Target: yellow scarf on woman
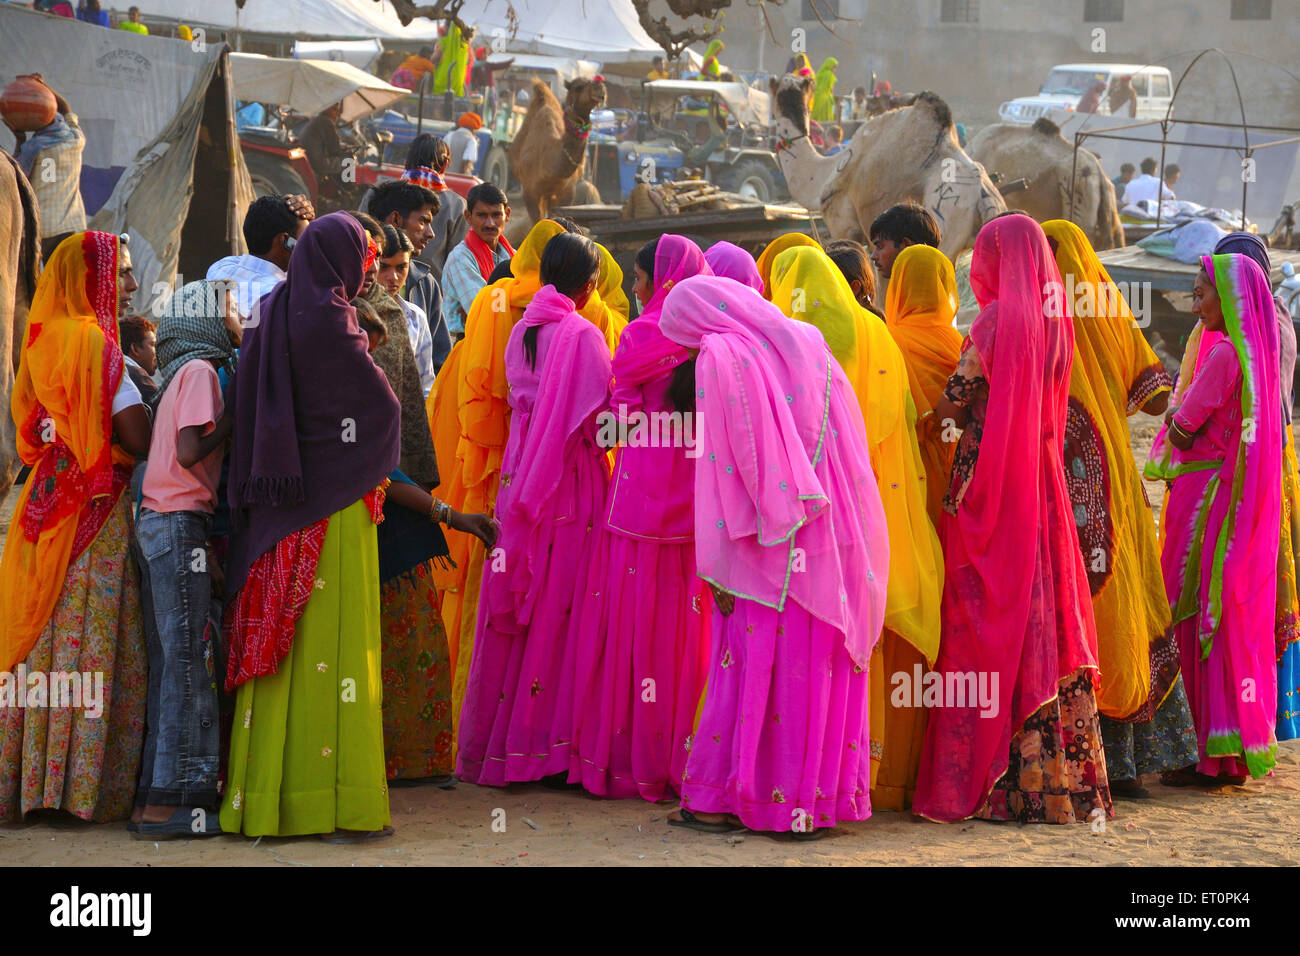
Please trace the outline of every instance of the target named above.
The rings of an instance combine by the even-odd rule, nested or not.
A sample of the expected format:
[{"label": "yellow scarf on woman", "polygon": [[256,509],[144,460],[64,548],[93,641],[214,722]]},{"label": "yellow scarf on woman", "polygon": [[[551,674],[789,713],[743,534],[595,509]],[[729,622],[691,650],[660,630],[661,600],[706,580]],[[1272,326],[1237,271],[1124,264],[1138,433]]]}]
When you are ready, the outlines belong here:
[{"label": "yellow scarf on woman", "polygon": [[915,410],[909,394],[907,372],[902,353],[879,318],[859,307],[839,269],[819,248],[789,248],[774,259],[772,302],[790,317],[811,323],[819,328],[858,396],[865,424],[868,448],[889,527],[890,561],[885,627],[905,638],[932,666],[939,646],[942,557],[937,535],[926,513],[923,468],[915,434]]},{"label": "yellow scarf on woman", "polygon": [[1169,627],[1171,616],[1163,579],[1155,524],[1132,452],[1127,417],[1169,386],[1167,375],[1080,227],[1062,219],[1043,223],[1044,232],[1054,243],[1059,271],[1068,291],[1072,276],[1074,293],[1069,305],[1074,316],[1075,344],[1070,390],[1071,420],[1085,419],[1100,446],[1100,461],[1066,460],[1066,469],[1083,469],[1090,487],[1104,488],[1093,468],[1103,463],[1106,473],[1102,506],[1109,525],[1108,540],[1085,540],[1083,558],[1091,586],[1099,654],[1098,708],[1106,715],[1121,720],[1143,709],[1151,692],[1149,647]]},{"label": "yellow scarf on woman", "polygon": [[27,656],[55,608],[69,566],[90,543],[122,493],[125,474],[114,466],[129,467],[132,457],[113,444],[112,401],[126,369],[117,336],[117,237],[106,233],[80,233],[63,240],[44,267],[37,284],[11,400],[20,458],[33,468],[12,519],[0,565],[0,671],[9,671]]},{"label": "yellow scarf on woman", "polygon": [[947,433],[933,413],[959,360],[962,336],[952,325],[958,303],[953,263],[937,249],[920,244],[907,247],[894,261],[886,301],[886,326],[901,350],[906,365],[911,395],[917,411],[916,431],[926,479],[927,510],[933,524],[938,525],[956,446],[954,434]]},{"label": "yellow scarf on woman", "polygon": [[[436,379],[426,404],[442,482],[432,493],[462,513],[493,513],[510,420],[505,351],[511,332],[541,286],[540,260],[547,241],[566,230],[557,223],[544,219],[533,227],[511,260],[513,277],[500,280],[477,293],[465,322],[465,338],[454,346]],[[436,568],[435,575],[453,670],[453,717],[457,724],[468,680],[485,548],[477,538],[462,534],[447,535],[453,568]],[[602,262],[597,288],[579,312],[600,329],[612,353],[627,319],[628,302],[621,288],[622,271],[607,250],[599,246]]]},{"label": "yellow scarf on woman", "polygon": [[820,245],[809,236],[801,233],[787,233],[775,239],[767,245],[756,261],[757,268],[763,283],[763,294],[769,301],[773,301],[773,282],[772,273],[775,260],[782,253],[792,248],[807,247],[820,250]]}]

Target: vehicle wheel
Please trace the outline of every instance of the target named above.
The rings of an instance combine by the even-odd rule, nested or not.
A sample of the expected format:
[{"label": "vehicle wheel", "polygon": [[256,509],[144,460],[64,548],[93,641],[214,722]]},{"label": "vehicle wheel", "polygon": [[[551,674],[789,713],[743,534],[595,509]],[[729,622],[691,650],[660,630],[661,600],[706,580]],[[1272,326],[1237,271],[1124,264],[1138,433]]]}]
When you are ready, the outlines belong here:
[{"label": "vehicle wheel", "polygon": [[293,194],[310,195],[309,189],[297,172],[288,164],[266,154],[245,152],[244,157],[252,183],[255,195],[259,198],[271,195],[288,195]]},{"label": "vehicle wheel", "polygon": [[508,192],[510,177],[508,156],[506,150],[495,144],[490,150],[483,168],[483,180],[496,184]]},{"label": "vehicle wheel", "polygon": [[733,166],[725,169],[720,177],[720,183],[728,191],[765,203],[770,201],[777,191],[775,178],[771,170],[758,159],[747,159],[739,162]]}]

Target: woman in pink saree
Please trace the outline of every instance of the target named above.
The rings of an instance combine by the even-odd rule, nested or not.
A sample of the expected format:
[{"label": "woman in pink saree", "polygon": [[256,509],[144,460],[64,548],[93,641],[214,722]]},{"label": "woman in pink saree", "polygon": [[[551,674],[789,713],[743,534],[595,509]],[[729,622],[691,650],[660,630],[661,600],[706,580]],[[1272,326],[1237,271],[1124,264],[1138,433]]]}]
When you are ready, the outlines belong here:
[{"label": "woman in pink saree", "polygon": [[1167,429],[1157,436],[1145,475],[1172,482],[1164,514],[1162,565],[1179,644],[1185,684],[1197,732],[1201,761],[1181,773],[1201,783],[1244,783],[1246,776],[1264,776],[1276,763],[1275,715],[1277,692],[1274,633],[1280,524],[1283,440],[1277,317],[1267,278],[1257,263],[1242,253],[1203,257],[1193,294],[1193,307],[1205,332],[1218,338],[1202,355],[1189,385],[1180,387]]},{"label": "woman in pink saree", "polygon": [[1094,693],[1097,643],[1089,590],[1064,477],[1063,449],[1073,347],[1073,328],[1054,257],[1040,226],[1024,214],[991,220],[976,238],[970,281],[981,308],[936,413],[963,426],[940,530],[946,569],[942,607],[943,637],[936,669],[943,682],[938,706],[931,712],[914,803],[915,813],[940,822],[971,817],[1057,823],[1081,822],[1098,814],[1113,815]]},{"label": "woman in pink saree", "polygon": [[697,355],[694,382],[699,449],[694,478],[697,573],[715,590],[713,661],[702,715],[687,758],[680,816],[669,823],[714,832],[746,827],[813,837],[841,822],[870,817],[869,660],[883,625],[889,554],[885,517],[868,458],[863,420],[852,388],[815,326],[791,321],[752,290],[726,278],[694,277],[677,284],[666,298],[659,326],[664,335]]},{"label": "woman in pink saree", "polygon": [[618,439],[610,425],[624,424],[628,429],[615,466],[603,519],[596,529],[594,557],[581,611],[575,612],[578,670],[570,780],[598,796],[657,800],[678,789],[708,664],[710,605],[705,584],[695,574],[693,510],[694,429],[689,408],[690,354],[658,331],[664,299],[676,284],[689,276],[711,274],[700,247],[681,236],[665,235],[637,252],[634,290],[644,305],[640,316],[625,328],[613,361],[614,386],[610,410],[601,417],[602,446],[613,447]]},{"label": "woman in pink saree", "polygon": [[586,585],[594,526],[608,493],[608,467],[605,451],[597,445],[596,414],[607,406],[611,371],[608,347],[600,330],[577,312],[595,288],[600,262],[596,247],[582,236],[564,233],[550,239],[541,255],[540,276],[543,283],[512,332],[505,351],[511,418],[495,511],[501,528],[498,545],[485,562],[473,656],[460,728],[457,775],[473,783],[496,786],[568,773],[571,756],[575,654],[570,615]]}]

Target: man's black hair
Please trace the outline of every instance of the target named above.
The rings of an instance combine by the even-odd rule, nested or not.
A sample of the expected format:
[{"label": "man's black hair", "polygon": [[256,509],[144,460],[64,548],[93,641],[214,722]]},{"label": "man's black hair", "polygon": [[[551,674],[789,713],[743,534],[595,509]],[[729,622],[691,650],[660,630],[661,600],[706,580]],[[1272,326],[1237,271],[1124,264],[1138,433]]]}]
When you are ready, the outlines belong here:
[{"label": "man's black hair", "polygon": [[1137,171],[1133,163],[1121,163],[1120,174],[1129,173],[1134,173]]},{"label": "man's black hair", "polygon": [[870,239],[874,242],[884,239],[899,243],[906,239],[913,243],[938,247],[940,240],[940,232],[938,224],[932,213],[922,205],[910,201],[891,206],[872,222],[869,232]]},{"label": "man's black hair", "polygon": [[422,167],[429,167],[441,173],[445,170],[450,160],[450,149],[446,142],[441,138],[429,133],[422,133],[413,139],[408,147],[405,162],[405,169],[412,170]]},{"label": "man's black hair", "polygon": [[403,220],[427,205],[435,216],[440,206],[440,200],[436,193],[415,183],[405,180],[394,180],[380,184],[374,189],[369,204],[369,212],[380,221],[386,220],[392,212],[397,212]]},{"label": "man's black hair", "polygon": [[1152,157],[1147,157],[1140,161],[1140,170],[1145,175],[1153,175],[1157,167],[1157,160]]},{"label": "man's black hair", "polygon": [[482,182],[470,189],[466,196],[466,211],[472,213],[476,204],[481,203],[490,206],[504,205],[508,206],[508,200],[504,191],[498,186],[491,182]]},{"label": "man's black hair", "polygon": [[286,233],[292,236],[297,230],[297,217],[290,208],[284,196],[265,196],[257,199],[250,204],[243,223],[243,233],[249,252],[256,256],[262,256],[270,252],[274,240],[277,235]]}]

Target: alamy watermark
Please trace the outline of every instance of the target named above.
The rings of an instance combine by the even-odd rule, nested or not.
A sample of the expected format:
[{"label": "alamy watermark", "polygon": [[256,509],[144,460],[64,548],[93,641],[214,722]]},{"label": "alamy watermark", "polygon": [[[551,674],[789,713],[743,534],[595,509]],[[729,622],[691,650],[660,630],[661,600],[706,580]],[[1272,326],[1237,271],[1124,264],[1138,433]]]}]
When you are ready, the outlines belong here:
[{"label": "alamy watermark", "polygon": [[25,663],[18,665],[16,672],[0,671],[0,711],[12,708],[76,708],[84,711],[87,718],[96,719],[102,716],[104,703],[103,672],[29,671]]},{"label": "alamy watermark", "polygon": [[999,673],[982,671],[924,672],[922,664],[916,663],[911,672],[897,671],[891,677],[892,690],[890,697],[891,706],[898,708],[912,707],[939,708],[979,708],[981,718],[997,718],[999,711]]},{"label": "alamy watermark", "polygon": [[698,458],[700,451],[696,438],[695,416],[693,412],[629,410],[625,404],[616,409],[603,411],[597,417],[597,443],[601,448],[628,447],[683,447],[687,458]]}]

